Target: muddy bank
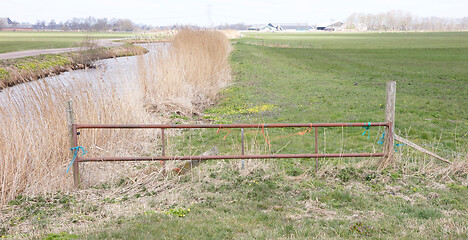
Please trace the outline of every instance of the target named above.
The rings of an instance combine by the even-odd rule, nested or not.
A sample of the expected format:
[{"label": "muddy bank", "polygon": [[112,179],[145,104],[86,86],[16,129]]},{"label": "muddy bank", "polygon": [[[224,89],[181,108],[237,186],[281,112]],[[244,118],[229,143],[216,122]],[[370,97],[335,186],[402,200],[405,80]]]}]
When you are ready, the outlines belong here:
[{"label": "muddy bank", "polygon": [[0,60],[0,89],[1,89],[23,83],[37,80],[42,78],[59,74],[63,72],[79,69],[93,68],[96,60],[120,57],[137,55],[145,53],[149,51],[142,47],[130,44],[122,44],[124,45],[109,48],[105,47],[97,47],[89,46],[85,47],[80,51],[57,54],[51,54],[12,59],[4,60]]},{"label": "muddy bank", "polygon": [[140,44],[161,43],[170,42],[174,40],[172,39],[127,39],[123,42],[130,44]]}]

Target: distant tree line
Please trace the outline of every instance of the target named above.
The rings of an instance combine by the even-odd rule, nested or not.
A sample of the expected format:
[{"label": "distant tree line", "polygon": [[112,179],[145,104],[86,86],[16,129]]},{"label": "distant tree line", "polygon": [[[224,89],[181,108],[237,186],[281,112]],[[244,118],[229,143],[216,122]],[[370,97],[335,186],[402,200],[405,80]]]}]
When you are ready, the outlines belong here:
[{"label": "distant tree line", "polygon": [[159,30],[171,30],[188,29],[197,30],[204,29],[225,30],[247,30],[250,25],[247,25],[243,23],[237,23],[235,24],[228,24],[218,25],[210,27],[202,27],[195,25],[186,25],[188,24],[182,25],[176,24],[172,25],[162,26],[155,27],[149,26],[150,29]]},{"label": "distant tree line", "polygon": [[429,17],[418,17],[414,16],[410,13],[399,10],[395,10],[384,13],[376,14],[354,13],[347,18],[345,28],[352,29],[374,31],[453,31],[468,30],[468,17],[461,18],[457,19],[453,18]]},{"label": "distant tree line", "polygon": [[[67,21],[57,23],[54,19],[49,22],[41,20],[32,25],[32,28],[36,30],[50,30],[73,31],[92,31],[96,32],[105,31],[122,31],[145,30],[156,30],[183,29],[187,28],[192,29],[207,29],[194,25],[177,25],[159,26],[157,27],[149,25],[137,24],[128,19],[113,19],[88,17],[89,18],[73,18]],[[222,30],[223,29],[246,30],[249,26],[242,23],[235,24],[227,24],[215,26],[210,29]]]},{"label": "distant tree line", "polygon": [[67,21],[58,23],[54,20],[52,20],[48,23],[40,20],[32,25],[33,29],[40,30],[51,30],[74,31],[96,31],[94,32],[103,31],[131,31],[139,29],[144,29],[148,27],[144,25],[137,25],[128,19],[113,19],[109,20],[106,18],[99,18],[89,17],[87,18],[73,18]]},{"label": "distant tree line", "polygon": [[214,29],[219,30],[247,30],[250,26],[243,23],[238,23],[234,24],[227,24],[215,26]]}]

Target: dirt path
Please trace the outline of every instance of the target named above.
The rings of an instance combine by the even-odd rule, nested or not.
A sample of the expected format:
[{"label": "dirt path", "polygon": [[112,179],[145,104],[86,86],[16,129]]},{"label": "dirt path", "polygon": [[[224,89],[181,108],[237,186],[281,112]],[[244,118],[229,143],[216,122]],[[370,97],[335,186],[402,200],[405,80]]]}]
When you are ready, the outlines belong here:
[{"label": "dirt path", "polygon": [[[72,48],[67,48],[47,49],[29,50],[13,52],[3,53],[0,54],[0,60],[18,58],[32,56],[34,56],[42,54],[57,54],[66,52],[70,52],[82,50],[82,48],[76,47]],[[95,42],[97,43],[99,47],[111,47],[120,46],[124,44],[121,42],[114,42],[117,40],[122,40],[120,39],[100,39]]]}]

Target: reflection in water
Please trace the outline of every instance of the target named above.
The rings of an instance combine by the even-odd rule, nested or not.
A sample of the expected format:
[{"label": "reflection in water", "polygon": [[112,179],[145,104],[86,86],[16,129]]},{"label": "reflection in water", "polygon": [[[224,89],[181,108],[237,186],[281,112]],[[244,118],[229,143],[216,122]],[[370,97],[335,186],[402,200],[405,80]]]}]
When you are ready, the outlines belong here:
[{"label": "reflection in water", "polygon": [[[74,85],[84,86],[85,85],[95,88],[99,88],[104,86],[113,87],[117,89],[124,89],[137,86],[137,56],[133,56],[129,57],[126,57],[96,61],[96,68],[92,68],[72,71],[63,73],[59,75],[45,78],[38,80],[40,82],[30,82],[14,86],[3,90],[0,94],[0,101],[5,99],[6,95],[15,98],[29,98],[23,94],[31,94],[31,88],[39,88],[36,86],[44,84],[55,89],[60,88],[65,89]],[[41,91],[34,91],[35,93],[40,94]],[[28,92],[24,90],[28,88]]]}]

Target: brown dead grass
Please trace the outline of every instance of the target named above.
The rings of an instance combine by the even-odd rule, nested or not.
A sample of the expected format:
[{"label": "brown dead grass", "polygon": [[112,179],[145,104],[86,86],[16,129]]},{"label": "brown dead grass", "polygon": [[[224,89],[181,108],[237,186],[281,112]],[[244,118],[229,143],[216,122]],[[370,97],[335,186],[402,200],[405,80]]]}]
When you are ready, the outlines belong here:
[{"label": "brown dead grass", "polygon": [[232,39],[241,38],[241,32],[237,30],[220,30],[220,32],[224,34],[228,39]]},{"label": "brown dead grass", "polygon": [[143,91],[146,95],[145,99],[148,107],[155,111],[168,111],[176,109],[191,113],[198,111],[216,98],[219,91],[230,82],[230,67],[228,62],[228,58],[231,46],[228,40],[222,33],[214,31],[197,31],[185,29],[180,31],[174,38],[174,41],[162,48],[156,50],[146,56],[140,57],[140,66],[139,77]]}]

